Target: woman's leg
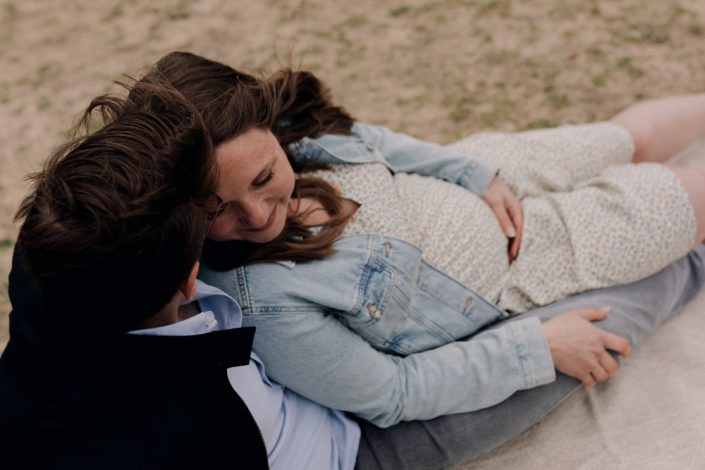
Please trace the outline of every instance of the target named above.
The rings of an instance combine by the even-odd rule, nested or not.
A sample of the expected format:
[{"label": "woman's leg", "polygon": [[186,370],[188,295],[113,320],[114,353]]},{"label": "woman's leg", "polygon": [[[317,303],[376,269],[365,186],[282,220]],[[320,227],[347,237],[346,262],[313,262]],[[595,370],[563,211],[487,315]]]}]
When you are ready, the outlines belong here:
[{"label": "woman's leg", "polygon": [[612,118],[611,121],[625,128],[632,136],[635,146],[633,161],[638,162],[663,162],[669,159],[685,148],[700,137],[705,136],[705,93],[699,94],[669,97],[645,101],[632,105]]}]

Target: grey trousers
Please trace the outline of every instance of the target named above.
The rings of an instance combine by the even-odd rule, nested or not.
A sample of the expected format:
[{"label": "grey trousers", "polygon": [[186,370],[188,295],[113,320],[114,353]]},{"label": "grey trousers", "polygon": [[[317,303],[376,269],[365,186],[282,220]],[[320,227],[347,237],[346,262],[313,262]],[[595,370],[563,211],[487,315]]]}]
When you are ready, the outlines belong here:
[{"label": "grey trousers", "polygon": [[[402,422],[384,430],[364,421],[360,421],[362,433],[356,468],[361,470],[378,469],[445,469],[463,463],[500,445],[523,432],[539,420],[581,386],[579,381],[559,373],[553,383],[516,393],[508,399],[492,407],[472,412],[443,416],[427,421]],[[587,292],[523,314],[537,316],[544,321],[571,309],[611,306],[611,311],[607,318],[597,323],[603,328],[628,339],[633,347],[641,344],[657,327],[680,311],[699,291],[705,284],[705,246],[701,245],[687,255],[651,277],[635,283]]]}]

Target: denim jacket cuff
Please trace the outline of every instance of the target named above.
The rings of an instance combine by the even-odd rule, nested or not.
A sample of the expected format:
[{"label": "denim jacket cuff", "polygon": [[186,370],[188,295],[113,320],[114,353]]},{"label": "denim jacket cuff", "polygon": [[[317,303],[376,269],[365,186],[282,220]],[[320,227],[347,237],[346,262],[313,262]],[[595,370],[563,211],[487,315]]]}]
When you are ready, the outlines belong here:
[{"label": "denim jacket cuff", "polygon": [[522,389],[527,389],[553,382],[556,377],[556,373],[550,352],[540,320],[536,316],[507,324],[511,329],[515,342],[516,354],[522,377]]},{"label": "denim jacket cuff", "polygon": [[465,167],[465,169],[458,179],[458,184],[482,198],[487,188],[499,171],[498,167],[483,162],[473,161]]}]

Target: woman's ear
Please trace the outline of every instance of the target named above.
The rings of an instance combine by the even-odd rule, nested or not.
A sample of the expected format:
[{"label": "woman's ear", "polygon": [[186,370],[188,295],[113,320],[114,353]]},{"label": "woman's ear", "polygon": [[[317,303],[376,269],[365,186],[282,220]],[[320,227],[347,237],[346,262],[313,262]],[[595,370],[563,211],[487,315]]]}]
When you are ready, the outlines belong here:
[{"label": "woman's ear", "polygon": [[198,259],[194,264],[187,278],[182,281],[179,286],[179,289],[186,299],[189,300],[195,295],[196,287],[196,278],[200,265]]}]

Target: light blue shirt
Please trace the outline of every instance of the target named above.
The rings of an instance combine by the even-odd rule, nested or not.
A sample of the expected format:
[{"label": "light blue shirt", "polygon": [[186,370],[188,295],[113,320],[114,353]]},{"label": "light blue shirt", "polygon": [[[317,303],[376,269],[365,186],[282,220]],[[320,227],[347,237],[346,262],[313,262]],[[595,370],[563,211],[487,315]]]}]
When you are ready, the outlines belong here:
[{"label": "light blue shirt", "polygon": [[[340,412],[315,403],[268,379],[262,362],[253,351],[248,365],[228,369],[227,374],[231,385],[247,405],[260,429],[267,448],[270,469],[353,469],[360,440],[360,427]],[[155,335],[187,336],[240,327],[242,318],[240,307],[235,301],[220,290],[199,281],[193,301],[197,301],[202,312],[176,324],[130,332],[134,334]]]}]

